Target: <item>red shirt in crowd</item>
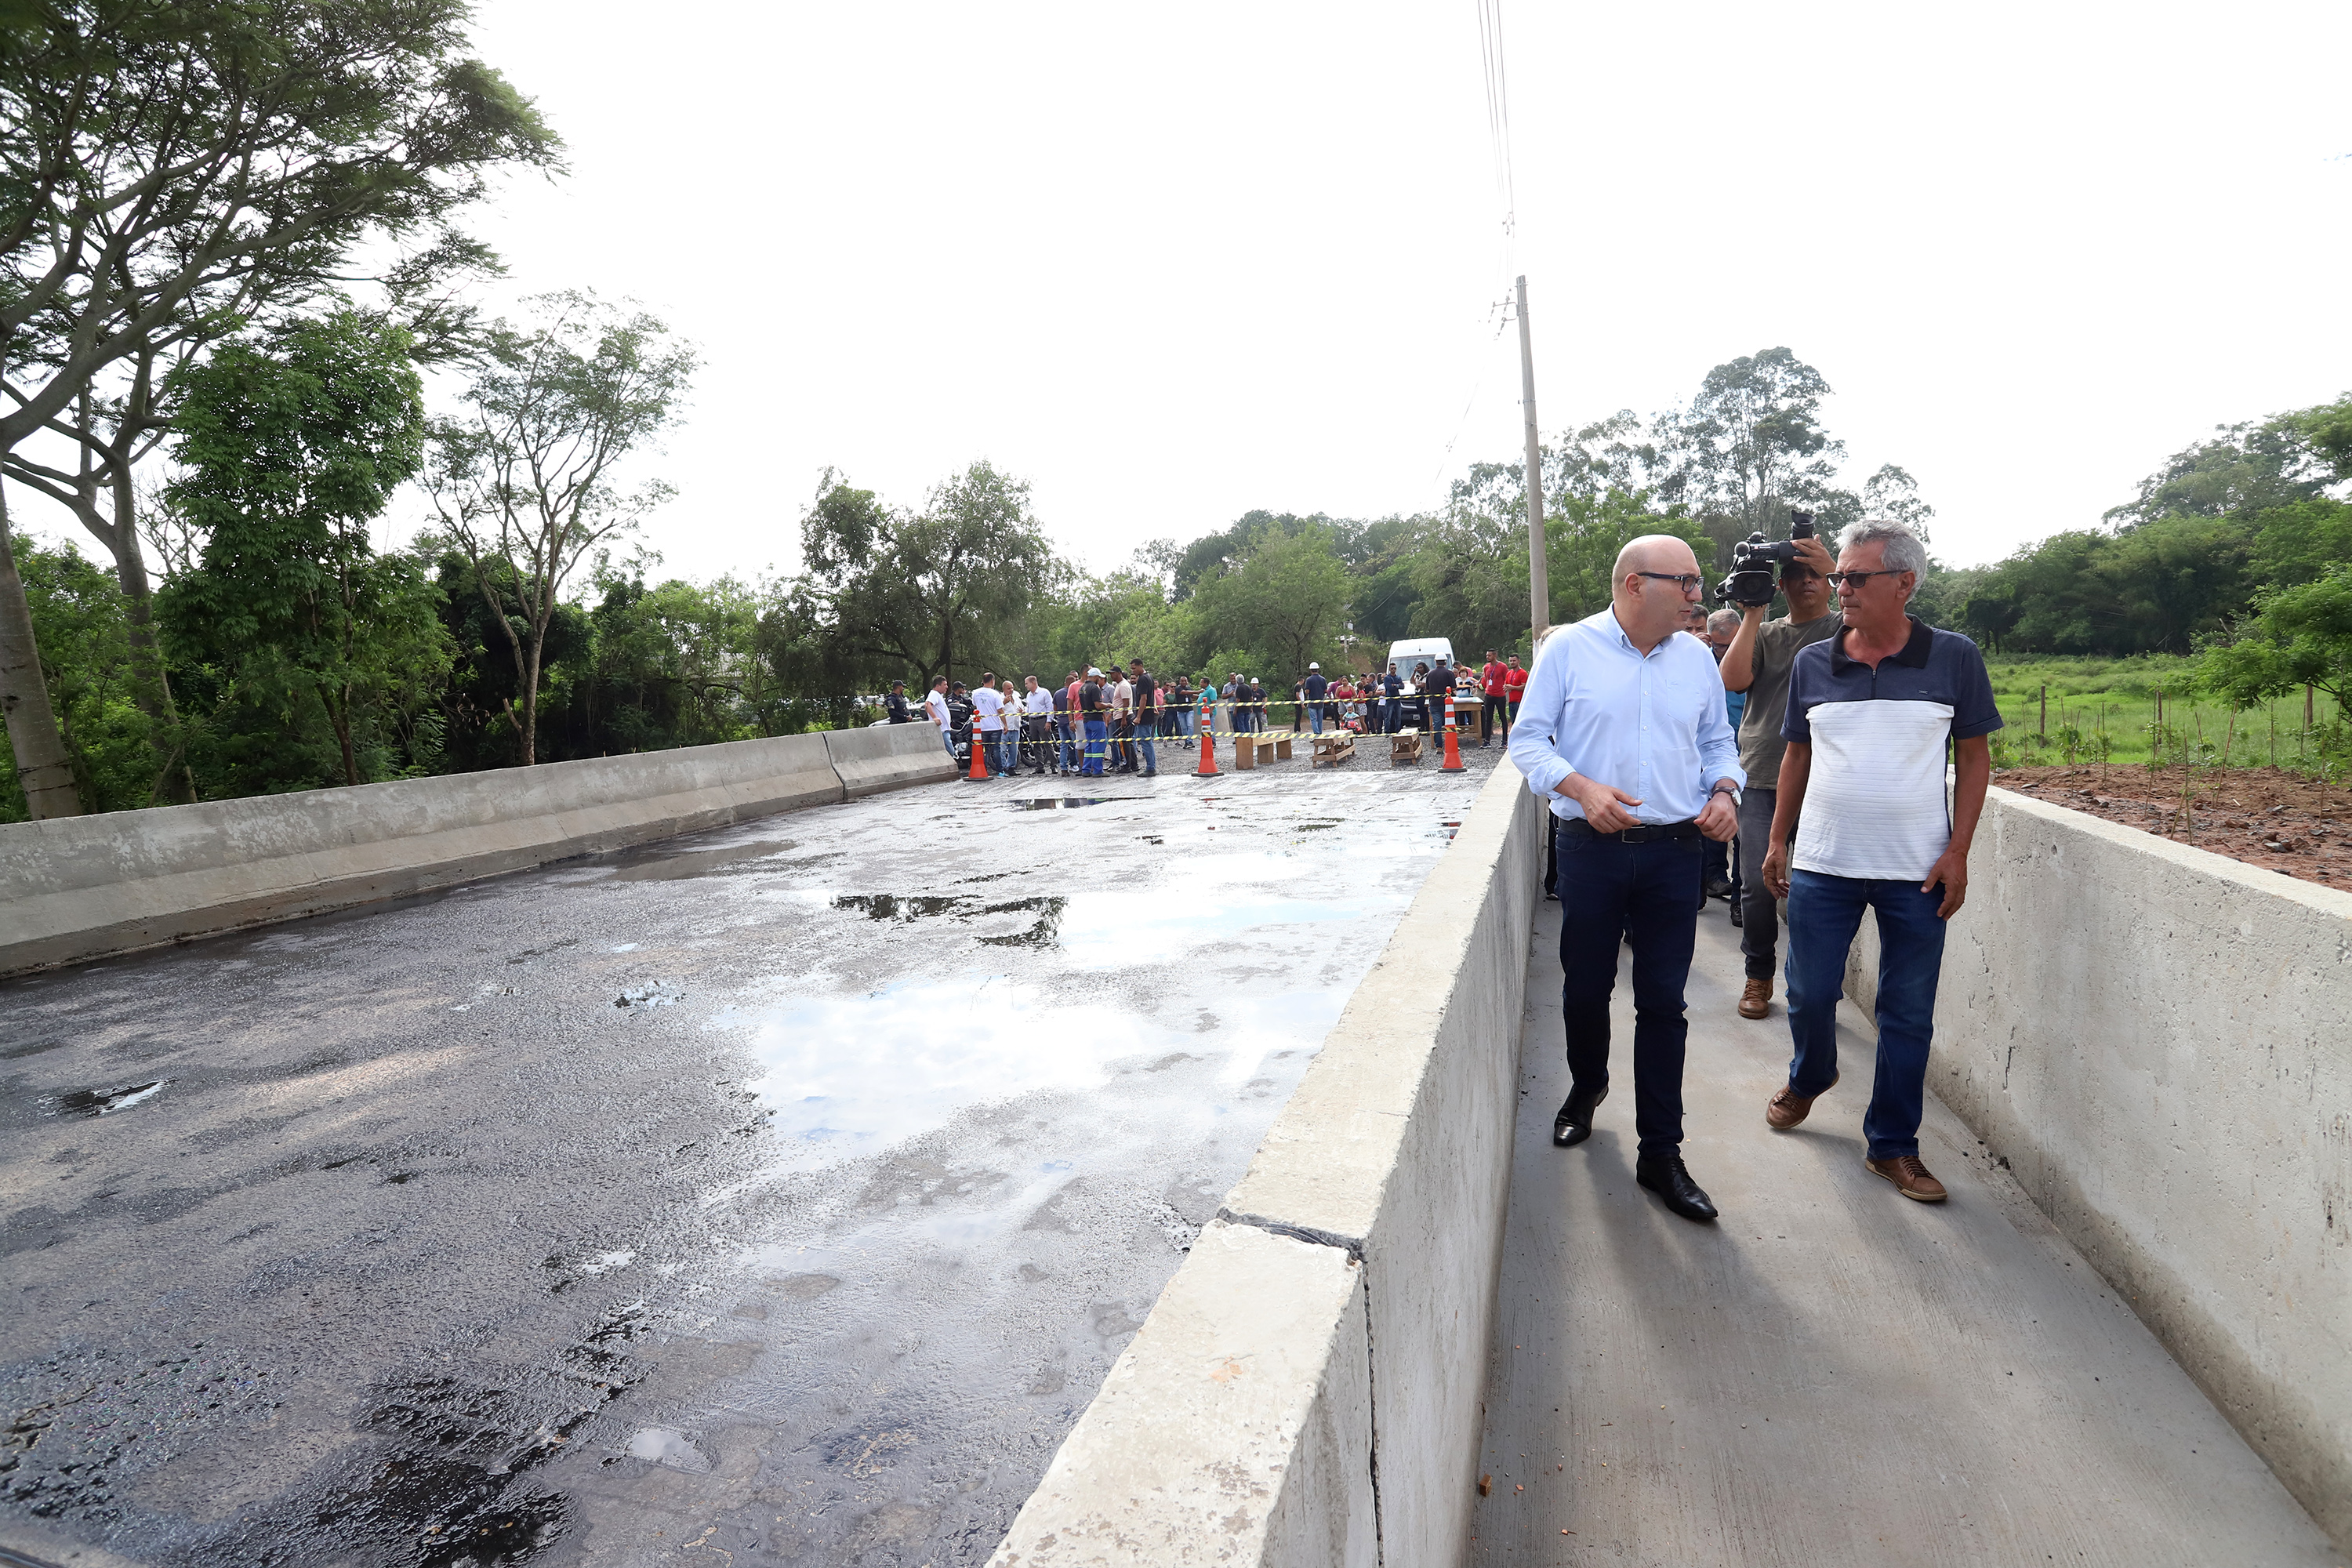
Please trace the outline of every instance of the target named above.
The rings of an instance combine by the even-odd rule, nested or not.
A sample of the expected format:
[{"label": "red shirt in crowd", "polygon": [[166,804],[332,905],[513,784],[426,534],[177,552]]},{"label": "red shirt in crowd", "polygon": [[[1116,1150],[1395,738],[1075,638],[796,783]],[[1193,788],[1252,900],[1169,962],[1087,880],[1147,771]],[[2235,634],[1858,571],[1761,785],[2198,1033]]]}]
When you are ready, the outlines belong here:
[{"label": "red shirt in crowd", "polygon": [[1488,698],[1500,698],[1506,694],[1507,666],[1500,661],[1490,661],[1482,668],[1482,689]]},{"label": "red shirt in crowd", "polygon": [[1505,694],[1509,701],[1516,703],[1521,701],[1529,671],[1523,668],[1513,667],[1507,669],[1505,679]]}]

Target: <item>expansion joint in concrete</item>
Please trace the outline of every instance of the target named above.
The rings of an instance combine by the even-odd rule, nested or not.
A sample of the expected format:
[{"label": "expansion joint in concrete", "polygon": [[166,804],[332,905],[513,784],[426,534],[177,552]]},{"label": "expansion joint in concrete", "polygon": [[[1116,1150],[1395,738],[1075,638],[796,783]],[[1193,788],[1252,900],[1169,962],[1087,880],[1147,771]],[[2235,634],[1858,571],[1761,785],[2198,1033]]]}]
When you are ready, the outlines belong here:
[{"label": "expansion joint in concrete", "polygon": [[1363,1239],[1307,1226],[1296,1226],[1261,1215],[1240,1214],[1221,1205],[1216,1216],[1220,1221],[1256,1228],[1270,1234],[1310,1244],[1333,1247],[1346,1252],[1351,1260],[1360,1264],[1364,1261]]},{"label": "expansion joint in concrete", "polygon": [[[1381,1450],[1380,1407],[1375,1336],[1368,1271],[1362,1280],[1367,1336],[1367,1358],[1366,1364],[1369,1414],[1369,1479],[1372,1500],[1376,1564],[1381,1568],[1385,1566],[1385,1537],[1380,1464]],[[1360,1251],[1355,1255],[1360,1267]]]},{"label": "expansion joint in concrete", "polygon": [[1376,1562],[1385,1567],[1385,1539],[1380,1468],[1381,1437],[1380,1402],[1372,1301],[1363,1239],[1307,1226],[1291,1225],[1260,1215],[1237,1213],[1221,1205],[1216,1217],[1223,1222],[1256,1228],[1272,1235],[1343,1251],[1363,1272],[1364,1310],[1367,1335],[1366,1365],[1370,1410],[1369,1477],[1372,1500]]}]

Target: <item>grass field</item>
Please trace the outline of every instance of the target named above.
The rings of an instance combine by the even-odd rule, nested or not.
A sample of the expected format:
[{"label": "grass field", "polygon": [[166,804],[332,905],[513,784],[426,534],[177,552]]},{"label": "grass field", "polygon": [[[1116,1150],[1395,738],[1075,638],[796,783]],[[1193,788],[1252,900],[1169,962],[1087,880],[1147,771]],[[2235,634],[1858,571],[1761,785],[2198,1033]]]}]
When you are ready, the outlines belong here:
[{"label": "grass field", "polygon": [[[1996,766],[2098,760],[2102,737],[2109,763],[2147,763],[2160,739],[2167,762],[2183,760],[2184,751],[2205,765],[2273,765],[2316,772],[2324,769],[2318,735],[2306,735],[2301,695],[2234,714],[2204,694],[2189,692],[2190,660],[2175,655],[2118,659],[2089,657],[1989,658],[1989,670],[2006,728],[1992,738]],[[2336,702],[2322,692],[2314,698],[2312,719],[2315,729],[2326,729],[2339,719]],[[2154,729],[2161,694],[2164,731]]]}]

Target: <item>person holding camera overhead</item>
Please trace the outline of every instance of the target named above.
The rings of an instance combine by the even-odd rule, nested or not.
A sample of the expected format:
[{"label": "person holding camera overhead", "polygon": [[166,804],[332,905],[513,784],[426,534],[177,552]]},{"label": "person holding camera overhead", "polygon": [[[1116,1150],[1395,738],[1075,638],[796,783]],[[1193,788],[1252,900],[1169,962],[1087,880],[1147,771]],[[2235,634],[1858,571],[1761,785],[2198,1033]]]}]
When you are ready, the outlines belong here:
[{"label": "person holding camera overhead", "polygon": [[[1759,533],[1735,548],[1734,571],[1719,591],[1741,610],[1740,626],[1719,661],[1724,688],[1747,698],[1738,733],[1741,766],[1751,783],[1742,797],[1738,824],[1745,987],[1737,1009],[1743,1018],[1759,1020],[1768,1017],[1778,959],[1779,902],[1760,874],[1776,805],[1776,786],[1784,749],[1781,734],[1792,664],[1800,649],[1834,635],[1840,623],[1832,607],[1829,577],[1835,563],[1814,531],[1812,514],[1793,511],[1790,541],[1767,545]],[[1789,604],[1789,615],[1767,620],[1778,563],[1778,586]]]}]

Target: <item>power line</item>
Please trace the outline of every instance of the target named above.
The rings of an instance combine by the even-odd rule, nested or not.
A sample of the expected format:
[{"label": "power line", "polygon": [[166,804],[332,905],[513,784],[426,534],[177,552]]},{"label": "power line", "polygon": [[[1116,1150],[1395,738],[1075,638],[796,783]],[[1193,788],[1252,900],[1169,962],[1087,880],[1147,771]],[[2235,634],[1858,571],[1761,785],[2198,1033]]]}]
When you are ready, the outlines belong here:
[{"label": "power line", "polygon": [[1477,0],[1477,6],[1491,155],[1497,200],[1502,209],[1502,228],[1507,237],[1515,228],[1516,210],[1515,177],[1511,152],[1507,69],[1500,0]]},{"label": "power line", "polygon": [[1486,383],[1491,342],[1500,337],[1515,319],[1508,289],[1513,268],[1516,218],[1515,174],[1512,157],[1501,0],[1476,0],[1483,81],[1489,136],[1491,174],[1501,218],[1495,289],[1498,297],[1489,308],[1487,321],[1493,331],[1480,348],[1481,365],[1453,433],[1444,444],[1431,486],[1439,487]]}]

